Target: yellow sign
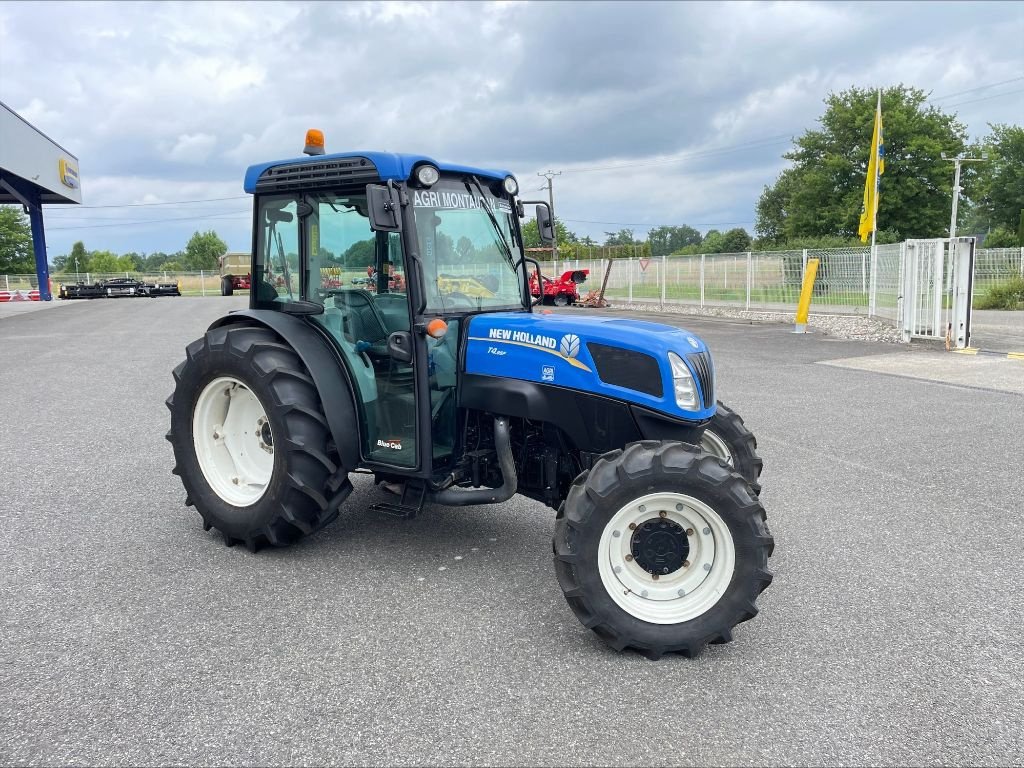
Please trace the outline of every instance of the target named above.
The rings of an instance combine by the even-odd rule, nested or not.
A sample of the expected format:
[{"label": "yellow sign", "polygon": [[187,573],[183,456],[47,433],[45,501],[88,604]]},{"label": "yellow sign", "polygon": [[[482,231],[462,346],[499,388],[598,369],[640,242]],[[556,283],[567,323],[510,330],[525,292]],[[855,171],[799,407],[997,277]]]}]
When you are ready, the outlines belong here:
[{"label": "yellow sign", "polygon": [[62,158],[59,161],[59,169],[60,179],[63,184],[71,189],[75,189],[79,188],[79,179],[78,166],[72,161]]}]

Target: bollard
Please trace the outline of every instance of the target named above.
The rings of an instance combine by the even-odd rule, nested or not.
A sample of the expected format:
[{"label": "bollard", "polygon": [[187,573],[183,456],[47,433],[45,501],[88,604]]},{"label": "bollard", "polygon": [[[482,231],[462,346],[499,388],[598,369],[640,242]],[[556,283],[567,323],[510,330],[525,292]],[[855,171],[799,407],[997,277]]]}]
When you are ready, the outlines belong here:
[{"label": "bollard", "polygon": [[795,326],[793,333],[803,334],[807,332],[806,329],[812,295],[812,289],[819,263],[819,258],[812,258],[807,261],[802,288],[795,319]]}]

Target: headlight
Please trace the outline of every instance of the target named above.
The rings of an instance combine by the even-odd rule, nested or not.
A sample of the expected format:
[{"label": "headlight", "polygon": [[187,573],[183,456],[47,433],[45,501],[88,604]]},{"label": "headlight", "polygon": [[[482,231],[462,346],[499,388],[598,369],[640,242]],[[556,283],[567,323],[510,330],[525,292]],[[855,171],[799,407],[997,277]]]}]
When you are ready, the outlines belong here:
[{"label": "headlight", "polygon": [[696,386],[689,369],[683,360],[673,352],[668,353],[673,380],[675,399],[678,407],[688,410],[698,410],[698,398]]},{"label": "headlight", "polygon": [[516,180],[513,176],[506,176],[503,182],[504,190],[510,195],[516,195],[518,192],[518,184]]},{"label": "headlight", "polygon": [[421,165],[416,172],[417,181],[423,186],[428,187],[436,183],[440,177],[438,169],[431,165]]}]

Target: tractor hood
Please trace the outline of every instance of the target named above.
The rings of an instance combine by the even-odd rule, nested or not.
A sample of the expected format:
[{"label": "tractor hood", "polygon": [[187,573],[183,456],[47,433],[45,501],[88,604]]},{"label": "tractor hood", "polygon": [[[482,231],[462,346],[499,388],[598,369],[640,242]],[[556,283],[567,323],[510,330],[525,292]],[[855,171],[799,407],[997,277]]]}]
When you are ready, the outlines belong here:
[{"label": "tractor hood", "polygon": [[[715,411],[714,370],[709,351],[702,340],[686,330],[639,320],[566,314],[491,313],[473,316],[469,324],[465,367],[466,373],[522,380],[577,390],[639,405],[689,420],[703,420],[711,417]],[[695,409],[683,409],[676,404],[669,352],[673,352],[685,362],[698,389],[700,401]]]}]

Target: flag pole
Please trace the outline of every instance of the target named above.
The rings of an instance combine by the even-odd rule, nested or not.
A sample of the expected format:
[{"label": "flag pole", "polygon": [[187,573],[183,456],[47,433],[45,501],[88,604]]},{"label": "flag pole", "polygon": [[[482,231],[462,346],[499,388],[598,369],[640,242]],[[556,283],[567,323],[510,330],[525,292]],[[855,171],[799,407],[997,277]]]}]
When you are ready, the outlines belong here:
[{"label": "flag pole", "polygon": [[[872,220],[871,245],[870,249],[871,263],[870,286],[868,300],[868,317],[874,316],[876,308],[877,266],[877,254],[876,241],[879,183],[879,162],[877,155],[874,159],[874,190]],[[881,88],[877,94],[877,99],[875,120],[877,129],[881,106]]]},{"label": "flag pole", "polygon": [[[872,251],[874,251],[877,226],[879,175],[879,162],[876,156],[874,164],[874,177],[873,181],[875,193],[874,194],[874,210],[872,214],[872,238],[871,245]],[[877,93],[877,97],[876,114],[875,119],[877,123],[881,108],[881,88]]]}]

